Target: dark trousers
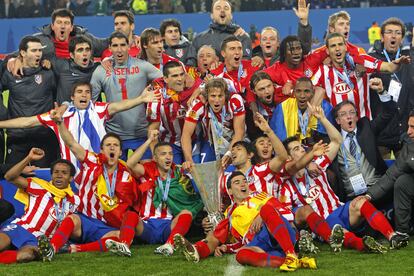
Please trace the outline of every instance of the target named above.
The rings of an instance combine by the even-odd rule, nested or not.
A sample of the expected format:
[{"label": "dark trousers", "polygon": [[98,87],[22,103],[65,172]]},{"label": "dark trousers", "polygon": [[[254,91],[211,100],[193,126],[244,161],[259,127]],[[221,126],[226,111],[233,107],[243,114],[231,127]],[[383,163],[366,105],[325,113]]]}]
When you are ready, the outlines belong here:
[{"label": "dark trousers", "polygon": [[405,233],[409,233],[410,227],[410,223],[412,216],[412,208],[414,200],[414,174],[404,174],[397,178],[394,187],[394,210],[395,230],[401,232]]},{"label": "dark trousers", "polygon": [[5,200],[0,198],[0,224],[1,224],[8,219],[13,215],[15,211],[13,205]]},{"label": "dark trousers", "polygon": [[45,155],[43,159],[36,161],[31,164],[42,168],[49,168],[52,162],[58,159],[60,153],[57,139],[54,133],[48,128],[46,133],[44,132],[40,135],[27,135],[23,137],[18,137],[18,138],[11,136],[7,138],[6,164],[16,164],[25,158],[30,151],[34,147],[39,148],[45,151]]}]

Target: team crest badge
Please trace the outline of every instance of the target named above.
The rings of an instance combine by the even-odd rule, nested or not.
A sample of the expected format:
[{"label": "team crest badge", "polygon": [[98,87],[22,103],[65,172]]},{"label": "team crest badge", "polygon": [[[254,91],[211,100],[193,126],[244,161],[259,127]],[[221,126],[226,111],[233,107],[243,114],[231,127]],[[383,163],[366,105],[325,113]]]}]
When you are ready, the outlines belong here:
[{"label": "team crest badge", "polygon": [[183,57],[184,53],[183,49],[176,49],[175,52],[176,56],[179,58]]},{"label": "team crest badge", "polygon": [[307,69],[306,69],[304,73],[306,77],[311,78],[312,76],[312,72],[309,68]]},{"label": "team crest badge", "polygon": [[35,82],[40,85],[42,82],[42,75],[35,75],[34,78]]}]

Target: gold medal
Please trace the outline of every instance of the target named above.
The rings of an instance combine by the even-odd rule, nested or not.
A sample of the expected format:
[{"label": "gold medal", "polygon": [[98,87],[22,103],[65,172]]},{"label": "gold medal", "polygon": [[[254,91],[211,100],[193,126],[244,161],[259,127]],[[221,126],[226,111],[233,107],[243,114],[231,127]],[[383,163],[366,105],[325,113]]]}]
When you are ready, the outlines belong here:
[{"label": "gold medal", "polygon": [[112,207],[116,204],[115,203],[113,199],[112,198],[107,201],[109,206]]},{"label": "gold medal", "polygon": [[309,197],[306,197],[305,200],[307,204],[311,204],[313,200]]}]

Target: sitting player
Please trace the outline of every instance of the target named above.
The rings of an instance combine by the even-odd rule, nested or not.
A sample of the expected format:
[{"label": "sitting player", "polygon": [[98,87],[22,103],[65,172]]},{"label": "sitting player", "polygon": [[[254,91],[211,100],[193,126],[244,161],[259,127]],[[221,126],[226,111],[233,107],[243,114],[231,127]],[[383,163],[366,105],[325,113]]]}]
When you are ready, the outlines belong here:
[{"label": "sitting player", "polygon": [[[215,228],[214,232],[210,232],[205,239],[192,245],[182,236],[178,234],[174,236],[174,239],[177,249],[181,251],[189,261],[197,262],[201,259],[205,258],[214,253],[219,256],[225,253],[233,253],[240,248],[237,252],[236,259],[239,263],[255,266],[262,266],[279,267],[283,271],[293,271],[300,267],[309,268],[316,268],[316,261],[312,258],[306,258],[298,259],[293,245],[296,241],[296,234],[294,230],[290,225],[277,211],[281,205],[278,200],[264,193],[257,193],[250,195],[248,184],[246,178],[242,172],[237,171],[232,173],[227,182],[227,188],[235,203],[229,207],[226,212],[226,218]],[[257,234],[251,229],[257,219],[262,220],[263,222]],[[234,237],[238,241],[234,244],[225,244],[230,236]]]},{"label": "sitting player", "polygon": [[[373,252],[384,253],[388,250],[369,235],[361,239],[350,230],[357,229],[366,221],[374,230],[378,231],[382,234],[390,241],[390,248],[399,248],[403,245],[399,241],[401,237],[394,231],[384,215],[375,208],[365,197],[361,196],[345,203],[340,202],[328,183],[326,169],[335,157],[342,143],[342,136],[329,121],[325,118],[322,108],[309,105],[310,112],[319,119],[326,129],[330,139],[329,149],[326,154],[319,157],[315,157],[314,160],[321,168],[322,172],[318,177],[311,177],[304,168],[293,173],[286,169],[290,176],[282,175],[284,182],[281,192],[281,200],[285,205],[289,206],[294,210],[300,207],[308,205],[317,213],[325,219],[331,229],[337,224],[341,225],[345,230],[344,239],[344,245],[361,251],[367,250]],[[304,148],[297,138],[292,137],[285,140],[284,144],[291,160],[298,162],[311,162],[305,158],[306,152]],[[330,231],[325,231],[326,235],[320,235],[325,241],[329,241],[329,235]],[[307,219],[307,214],[302,217]]]},{"label": "sitting player", "polygon": [[[49,236],[53,234],[58,226],[66,216],[75,211],[80,203],[79,197],[74,194],[70,187],[70,183],[73,179],[75,172],[74,166],[67,160],[60,159],[52,163],[51,168],[51,183],[38,178],[24,178],[20,176],[23,170],[30,162],[44,158],[44,151],[37,148],[32,148],[26,158],[21,161],[13,167],[6,173],[5,178],[19,188],[24,190],[24,192],[18,191],[26,205],[25,212],[23,216],[14,220],[9,224],[0,229],[0,263],[7,264],[19,262],[28,262],[37,259],[39,255],[37,237],[44,235]],[[6,250],[10,248],[18,250]]]},{"label": "sitting player", "polygon": [[[145,143],[134,152],[127,161],[128,166],[136,178],[140,178],[141,182],[138,186],[141,198],[141,203],[139,207],[141,218],[135,225],[130,225],[121,229],[121,236],[126,232],[132,232],[135,227],[135,235],[149,244],[165,243],[157,248],[154,253],[168,256],[173,254],[174,250],[174,243],[173,238],[175,234],[185,235],[188,231],[191,225],[192,219],[201,209],[203,205],[199,196],[189,190],[190,181],[183,176],[179,169],[173,162],[173,150],[170,144],[165,142],[160,142],[154,146],[154,160],[143,164],[139,163],[144,153],[148,148],[150,144],[158,139],[158,130],[151,130],[149,134],[150,136]],[[124,255],[129,256],[124,252],[130,252],[129,247],[132,242],[133,235],[128,239],[123,239],[119,242],[115,240],[107,240],[106,244],[109,250],[119,255]]]}]

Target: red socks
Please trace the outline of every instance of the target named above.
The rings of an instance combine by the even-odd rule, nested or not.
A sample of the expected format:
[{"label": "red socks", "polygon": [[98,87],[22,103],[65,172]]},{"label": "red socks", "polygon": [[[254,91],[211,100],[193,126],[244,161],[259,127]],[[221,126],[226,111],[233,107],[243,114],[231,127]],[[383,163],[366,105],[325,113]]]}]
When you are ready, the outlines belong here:
[{"label": "red socks", "polygon": [[211,253],[209,246],[208,248],[207,242],[203,241],[199,241],[197,242],[196,242],[194,246],[195,246],[198,253],[199,253],[200,259],[204,259],[208,257],[212,252]]},{"label": "red socks", "polygon": [[120,228],[120,241],[125,243],[130,246],[132,242],[135,235],[135,228],[138,224],[140,219],[138,214],[132,211],[128,211],[124,214],[122,224]]},{"label": "red socks", "polygon": [[354,233],[350,232],[345,232],[344,235],[344,246],[348,248],[352,248],[357,250],[360,251],[364,251],[365,249],[362,239],[356,236]]},{"label": "red socks", "polygon": [[56,231],[52,238],[50,242],[52,245],[56,253],[65,243],[66,243],[74,229],[74,224],[71,218],[69,217],[68,217],[63,220],[61,224]]},{"label": "red socks", "polygon": [[175,234],[180,234],[183,236],[187,233],[191,226],[192,219],[192,215],[188,213],[183,213],[183,214],[178,215],[176,224],[172,230],[166,242],[172,244],[174,244],[173,238]]},{"label": "red socks", "polygon": [[329,238],[331,234],[331,229],[326,221],[319,215],[315,212],[312,212],[306,219],[308,225],[312,231],[313,232],[320,236],[325,242],[329,242]]},{"label": "red socks", "polygon": [[270,233],[276,240],[279,244],[285,253],[286,254],[290,253],[295,254],[294,247],[290,238],[289,232],[286,225],[284,221],[276,210],[270,204],[266,203],[260,210],[260,215],[262,219]]},{"label": "red socks", "polygon": [[3,264],[9,264],[16,263],[17,261],[17,251],[13,250],[5,250],[7,251],[0,252],[0,263]]},{"label": "red socks", "polygon": [[246,248],[239,250],[237,254],[236,255],[236,261],[243,265],[247,265],[259,267],[273,267],[275,268],[280,266],[284,262],[285,258],[274,256],[269,255],[269,254],[263,252],[263,253],[256,252]]},{"label": "red socks", "polygon": [[369,201],[365,201],[363,205],[361,206],[360,211],[361,215],[365,218],[368,223],[373,229],[378,231],[384,235],[388,240],[390,239],[394,232],[389,222],[386,218],[381,211],[377,210]]},{"label": "red socks", "polygon": [[[108,239],[112,239],[113,240],[118,241],[120,240],[116,237],[105,237],[107,238],[102,238],[99,240],[94,242],[83,244],[79,244],[73,245],[77,248],[75,248],[75,252],[103,252],[107,252],[108,250],[105,245],[105,241]],[[70,252],[73,253],[75,253],[74,252]]]}]

